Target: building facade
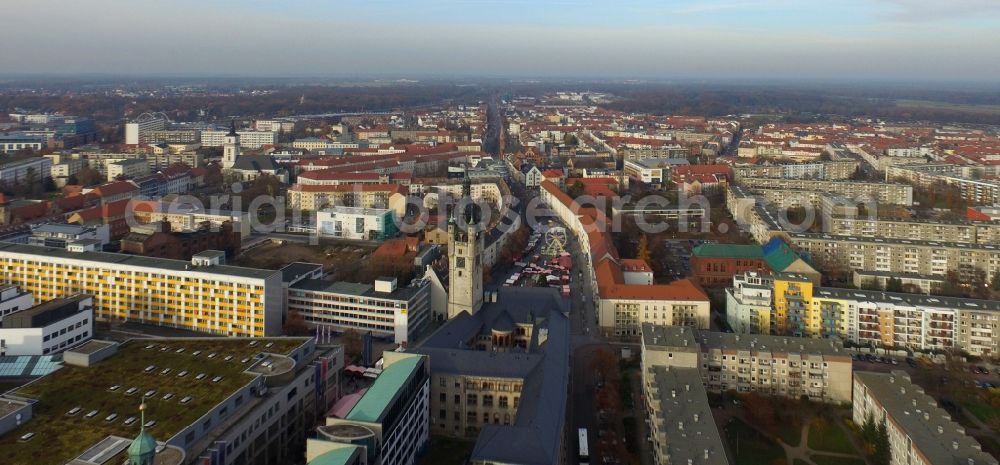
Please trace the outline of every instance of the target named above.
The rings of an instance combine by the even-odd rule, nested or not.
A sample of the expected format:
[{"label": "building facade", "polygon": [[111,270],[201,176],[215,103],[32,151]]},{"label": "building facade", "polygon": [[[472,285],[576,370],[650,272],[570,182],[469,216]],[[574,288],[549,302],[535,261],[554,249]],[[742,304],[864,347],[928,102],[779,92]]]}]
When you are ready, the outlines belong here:
[{"label": "building facade", "polygon": [[406,287],[397,287],[395,278],[381,278],[372,285],[342,282],[333,283],[318,279],[306,279],[291,285],[288,290],[288,310],[298,312],[309,326],[329,327],[338,332],[353,329],[362,333],[371,332],[374,336],[389,339],[398,344],[405,344],[418,338],[426,330],[431,318],[430,283],[425,280],[417,280]]},{"label": "building facade", "polygon": [[196,257],[190,262],[97,252],[72,252],[39,246],[4,244],[0,246],[0,271],[6,281],[32,293],[37,302],[84,293],[93,295],[95,316],[104,320],[130,321],[224,335],[258,337],[281,334],[283,293],[280,272],[198,262]]},{"label": "building facade", "polygon": [[0,356],[45,355],[55,354],[90,340],[93,336],[94,314],[92,297],[87,295],[77,295],[46,302],[8,314],[0,322]]}]

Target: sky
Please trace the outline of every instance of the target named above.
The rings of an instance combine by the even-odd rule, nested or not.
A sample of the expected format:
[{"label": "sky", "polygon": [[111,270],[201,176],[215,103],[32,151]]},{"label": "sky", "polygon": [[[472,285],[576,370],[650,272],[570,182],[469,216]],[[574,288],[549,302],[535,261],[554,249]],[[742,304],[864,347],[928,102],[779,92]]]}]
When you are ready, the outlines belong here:
[{"label": "sky", "polygon": [[396,77],[448,76],[673,79],[787,79],[959,81],[998,82],[1000,71],[1000,0],[469,0],[0,0],[4,19],[0,34],[4,41],[0,74],[92,74],[195,76],[342,76],[379,75]]}]

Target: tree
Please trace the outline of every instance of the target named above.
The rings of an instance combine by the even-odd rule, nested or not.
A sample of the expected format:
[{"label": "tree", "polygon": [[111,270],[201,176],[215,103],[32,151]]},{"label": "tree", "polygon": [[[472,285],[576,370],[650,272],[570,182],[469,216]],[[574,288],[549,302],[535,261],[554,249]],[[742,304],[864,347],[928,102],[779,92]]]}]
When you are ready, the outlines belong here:
[{"label": "tree", "polygon": [[891,449],[888,436],[886,423],[884,419],[879,424],[876,431],[876,436],[874,445],[873,462],[877,465],[889,465],[891,462]]},{"label": "tree", "polygon": [[636,258],[642,260],[648,264],[650,261],[650,252],[647,235],[643,234],[639,240],[638,248]]},{"label": "tree", "polygon": [[770,399],[756,393],[751,393],[743,400],[744,408],[751,423],[767,431],[772,431],[775,426],[776,411]]},{"label": "tree", "polygon": [[594,352],[591,359],[590,367],[600,378],[601,382],[607,382],[615,373],[618,367],[616,358],[610,348],[601,347]]},{"label": "tree", "polygon": [[577,180],[567,189],[567,193],[570,198],[577,198],[583,195],[585,187],[582,181]]},{"label": "tree", "polygon": [[88,165],[84,165],[76,174],[76,179],[79,184],[86,187],[96,185],[102,182],[103,178],[100,173],[95,170]]},{"label": "tree", "polygon": [[285,323],[283,326],[283,334],[287,336],[307,336],[311,333],[308,327],[305,323],[305,321],[300,312],[294,310],[289,310]]},{"label": "tree", "polygon": [[903,283],[901,278],[889,277],[886,282],[886,292],[903,292]]},{"label": "tree", "polygon": [[993,276],[990,285],[991,289],[995,291],[1000,291],[1000,271],[997,271]]},{"label": "tree", "polygon": [[352,328],[348,328],[341,336],[341,341],[343,345],[346,359],[353,361],[360,359],[362,354],[362,341],[361,336],[358,331]]}]

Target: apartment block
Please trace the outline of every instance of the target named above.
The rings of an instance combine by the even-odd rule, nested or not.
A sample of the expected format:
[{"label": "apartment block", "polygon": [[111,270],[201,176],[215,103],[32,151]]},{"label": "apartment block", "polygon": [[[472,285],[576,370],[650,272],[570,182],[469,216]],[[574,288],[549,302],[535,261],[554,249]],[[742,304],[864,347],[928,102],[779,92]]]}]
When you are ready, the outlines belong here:
[{"label": "apartment block", "polygon": [[407,192],[402,186],[397,184],[331,185],[311,185],[295,184],[288,189],[287,194],[289,207],[300,210],[315,211],[335,206],[390,209],[395,210],[397,217],[402,217],[405,213],[406,196]]},{"label": "apartment block", "polygon": [[727,318],[732,328],[739,333],[787,335],[800,335],[819,338],[836,338],[859,346],[913,350],[920,352],[943,351],[957,349],[976,356],[995,357],[1000,349],[1000,303],[995,301],[853,289],[845,289],[814,286],[809,280],[795,275],[746,273],[733,279],[733,287],[727,289]]},{"label": "apartment block", "polygon": [[797,179],[834,180],[847,180],[857,171],[858,162],[854,160],[839,160],[837,161],[827,161],[808,163],[793,163],[749,165],[740,165],[733,167],[734,178],[738,183],[744,178],[774,178]]},{"label": "apartment block", "polygon": [[50,300],[82,293],[94,295],[94,310],[97,317],[105,320],[130,321],[224,335],[259,337],[280,334],[283,309],[283,294],[280,271],[222,265],[216,254],[205,260],[200,254],[193,257],[191,262],[100,252],[75,252],[47,247],[17,244],[2,244],[0,248],[0,274],[5,281],[33,294],[36,301]]},{"label": "apartment block", "polygon": [[643,367],[662,366],[700,369],[702,380],[710,393],[731,390],[797,398],[805,396],[817,401],[835,403],[846,403],[851,401],[851,387],[852,359],[841,343],[833,340],[764,335],[749,335],[695,330],[691,328],[644,324],[642,338]]},{"label": "apartment block", "polygon": [[956,271],[963,280],[971,279],[979,269],[989,278],[1000,271],[1000,248],[992,244],[976,244],[927,240],[886,239],[858,236],[800,233],[786,233],[789,243],[804,253],[808,253],[821,269],[840,269],[850,271],[895,273],[912,276],[946,276],[949,271]]},{"label": "apartment block", "polygon": [[655,364],[642,366],[643,392],[653,449],[654,463],[658,465],[686,465],[694,463],[709,465],[729,465],[723,445],[723,440],[715,423],[699,369]]},{"label": "apartment block", "polygon": [[750,190],[774,190],[789,191],[791,195],[796,191],[812,191],[835,194],[856,199],[862,196],[866,196],[881,203],[904,205],[908,206],[913,204],[913,187],[908,184],[874,183],[804,179],[758,178],[747,177],[740,180],[739,184],[743,187]]},{"label": "apartment block", "polygon": [[1000,222],[949,221],[945,220],[895,220],[861,217],[829,216],[824,218],[824,232],[834,235],[876,237],[890,239],[916,239],[926,241],[944,241],[977,244],[1000,244]]},{"label": "apartment block", "polygon": [[[277,133],[272,131],[237,131],[240,148],[252,149],[255,150],[260,148],[265,145],[275,145]],[[230,130],[207,130],[201,132],[200,140],[203,147],[222,147],[225,143],[225,138]]]},{"label": "apartment block", "polygon": [[896,370],[890,373],[854,372],[853,379],[852,421],[860,426],[870,419],[877,423],[885,423],[891,454],[891,465],[934,465],[943,464],[996,465],[1000,462],[982,449],[978,441],[966,434],[965,428],[952,419],[947,411],[938,406],[935,400],[924,392],[922,388],[912,382],[905,371]]}]

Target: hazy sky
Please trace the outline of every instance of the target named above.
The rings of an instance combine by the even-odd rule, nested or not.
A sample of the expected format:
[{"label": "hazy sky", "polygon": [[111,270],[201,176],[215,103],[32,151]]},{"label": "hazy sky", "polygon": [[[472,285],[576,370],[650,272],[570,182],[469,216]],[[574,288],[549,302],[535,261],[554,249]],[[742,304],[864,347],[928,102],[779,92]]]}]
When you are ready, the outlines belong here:
[{"label": "hazy sky", "polygon": [[272,76],[385,74],[397,76],[443,75],[681,78],[827,78],[831,79],[1000,80],[1000,0],[552,0],[273,0],[0,0],[4,43],[0,73],[91,73]]}]

